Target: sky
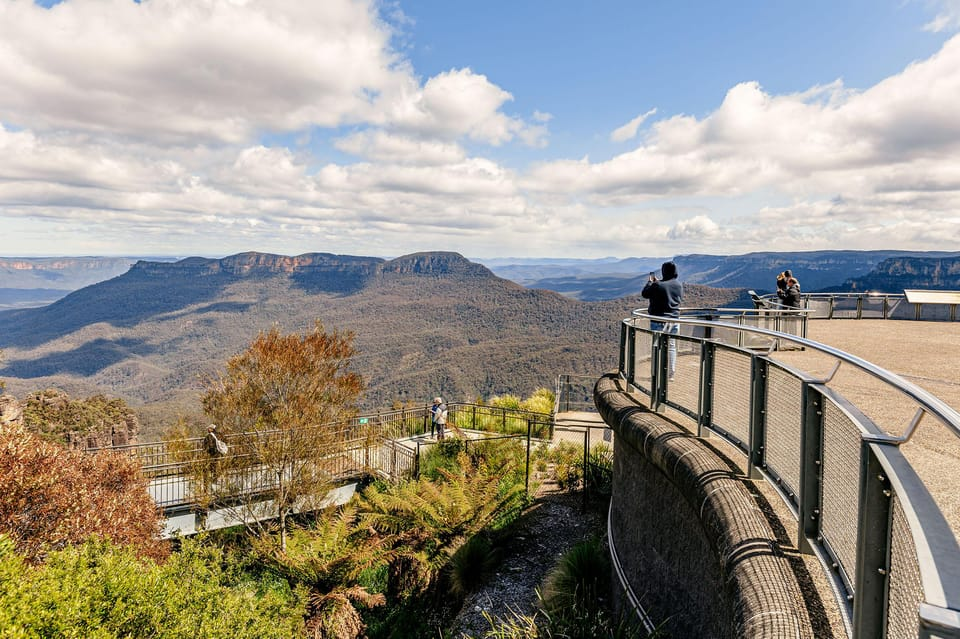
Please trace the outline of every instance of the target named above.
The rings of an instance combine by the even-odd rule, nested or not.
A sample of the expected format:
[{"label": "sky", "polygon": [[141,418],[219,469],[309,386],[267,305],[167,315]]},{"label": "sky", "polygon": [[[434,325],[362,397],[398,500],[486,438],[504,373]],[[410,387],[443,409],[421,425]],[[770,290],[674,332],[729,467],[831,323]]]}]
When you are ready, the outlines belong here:
[{"label": "sky", "polygon": [[224,256],[251,250],[292,256],[312,252],[391,257],[422,251],[455,251],[469,257],[585,258],[850,249],[960,250],[960,0],[807,0],[803,2],[653,0],[321,0],[0,0],[0,255]]}]

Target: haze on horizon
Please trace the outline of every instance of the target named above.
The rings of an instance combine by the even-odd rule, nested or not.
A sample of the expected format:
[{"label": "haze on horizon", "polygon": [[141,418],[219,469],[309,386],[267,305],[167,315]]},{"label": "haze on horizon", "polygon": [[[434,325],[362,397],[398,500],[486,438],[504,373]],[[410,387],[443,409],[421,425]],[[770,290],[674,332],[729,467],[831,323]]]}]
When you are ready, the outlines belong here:
[{"label": "haze on horizon", "polygon": [[251,250],[289,255],[314,252],[388,256],[443,249],[475,257],[619,257],[843,249],[958,250],[960,241],[960,0],[865,0],[774,3],[752,0],[732,5],[693,0],[659,6],[622,0],[599,3],[430,2],[426,0],[192,0],[0,1],[0,255],[92,255],[223,256]]}]

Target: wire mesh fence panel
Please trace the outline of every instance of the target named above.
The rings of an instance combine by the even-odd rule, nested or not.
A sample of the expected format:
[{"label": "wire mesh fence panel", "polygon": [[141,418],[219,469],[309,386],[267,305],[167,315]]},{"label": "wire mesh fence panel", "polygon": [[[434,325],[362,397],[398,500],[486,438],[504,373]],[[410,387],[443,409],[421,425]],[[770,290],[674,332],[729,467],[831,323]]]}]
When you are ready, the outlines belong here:
[{"label": "wire mesh fence panel", "polygon": [[[736,318],[736,322],[744,326],[772,330],[781,330],[781,323],[782,313],[778,312],[761,311],[751,314],[743,314]],[[746,348],[757,350],[767,350],[774,343],[774,339],[765,335],[737,331],[737,342],[730,341],[726,342]],[[733,340],[731,335],[727,340]]]},{"label": "wire mesh fence panel", "polygon": [[949,321],[957,317],[956,305],[944,304],[931,304],[922,304],[920,310],[920,320],[945,321]]},{"label": "wire mesh fence panel", "polygon": [[885,316],[886,308],[886,301],[884,297],[880,296],[865,296],[861,298],[861,310],[860,319],[881,319]]},{"label": "wire mesh fence panel", "polygon": [[805,307],[809,312],[808,317],[822,319],[829,318],[832,308],[832,298],[819,298],[807,297],[805,300]]},{"label": "wire mesh fence panel", "polygon": [[887,639],[912,639],[918,637],[919,627],[918,608],[924,597],[918,560],[909,524],[898,496],[894,495],[891,505],[891,520],[890,579],[888,592]]},{"label": "wire mesh fence panel", "polygon": [[629,381],[638,387],[647,390],[651,389],[651,363],[653,351],[653,337],[651,333],[642,331],[636,331],[634,338],[633,363],[633,379]]},{"label": "wire mesh fence panel", "polygon": [[915,305],[908,302],[900,296],[896,298],[888,298],[888,304],[887,319],[914,320],[916,311]]},{"label": "wire mesh fence panel", "polygon": [[561,375],[558,382],[558,390],[556,400],[557,412],[584,411],[595,411],[596,407],[593,396],[593,390],[597,379],[596,376]]},{"label": "wire mesh fence panel", "polygon": [[857,515],[860,511],[859,502],[861,435],[859,428],[832,400],[824,396],[823,409],[824,414],[823,443],[821,529],[824,538],[836,556],[848,583],[852,584],[853,572],[856,561],[857,533]]},{"label": "wire mesh fence panel", "polygon": [[720,347],[716,351],[714,367],[713,393],[715,399],[713,405],[713,425],[739,440],[743,444],[749,441],[751,383],[751,358],[750,354],[726,348]]},{"label": "wire mesh fence panel", "polygon": [[700,364],[702,347],[701,341],[682,337],[670,337],[670,341],[676,343],[676,370],[674,376],[667,381],[667,400],[669,404],[690,413],[696,413],[699,408],[699,393],[701,368]]},{"label": "wire mesh fence panel", "polygon": [[854,297],[838,296],[833,299],[833,310],[832,319],[856,319],[859,317],[860,297]]},{"label": "wire mesh fence panel", "polygon": [[802,384],[800,380],[777,366],[771,365],[768,370],[765,422],[764,460],[770,471],[784,482],[790,493],[797,494],[800,484],[800,451],[802,427]]}]

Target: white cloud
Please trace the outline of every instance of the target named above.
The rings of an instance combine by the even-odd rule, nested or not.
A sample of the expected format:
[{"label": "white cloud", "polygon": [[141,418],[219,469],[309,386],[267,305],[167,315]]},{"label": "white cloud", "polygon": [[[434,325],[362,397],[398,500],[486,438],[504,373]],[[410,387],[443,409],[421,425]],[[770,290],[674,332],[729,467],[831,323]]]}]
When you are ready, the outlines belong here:
[{"label": "white cloud", "polygon": [[[534,193],[566,193],[599,208],[688,197],[729,198],[764,192],[786,194],[797,203],[785,208],[783,233],[805,242],[815,234],[820,242],[835,245],[853,231],[854,223],[840,226],[836,235],[814,225],[814,218],[805,217],[809,207],[841,197],[845,205],[828,207],[832,220],[868,210],[875,219],[903,220],[907,212],[928,220],[953,219],[960,192],[960,118],[960,36],[955,36],[936,54],[861,92],[848,90],[838,81],[796,94],[772,96],[752,81],[731,88],[718,108],[703,119],[678,115],[654,122],[641,146],[601,162],[567,160],[538,164],[525,177],[523,187]],[[725,238],[708,225],[687,221],[675,226],[668,235],[673,240],[719,242]],[[904,239],[919,243],[917,234],[902,235],[905,222],[872,225],[869,235],[884,246],[900,246]],[[743,238],[768,236],[764,229],[756,226],[770,212],[740,223]],[[940,244],[960,236],[960,228],[955,221],[940,226]],[[726,216],[713,222],[724,228],[732,222]]]},{"label": "white cloud", "polygon": [[48,10],[26,1],[0,3],[0,37],[4,53],[0,58],[0,120],[40,130],[60,129],[194,142],[196,138],[234,142],[248,139],[257,129],[294,130],[307,125],[333,126],[369,118],[374,94],[393,90],[410,74],[388,48],[389,32],[366,3],[345,0],[329,0],[319,3],[290,0],[232,2],[228,0],[152,0],[140,4],[124,0],[68,0]]},{"label": "white cloud", "polygon": [[671,239],[688,240],[693,240],[710,239],[720,235],[721,231],[720,226],[704,214],[696,217],[677,222],[667,233],[667,237]]},{"label": "white cloud", "polygon": [[[960,35],[949,40],[939,52],[864,90],[850,90],[840,79],[791,94],[772,94],[756,81],[731,86],[713,111],[701,117],[648,110],[608,135],[632,147],[611,157],[549,160],[518,167],[501,151],[506,144],[545,145],[551,115],[544,109],[524,118],[510,112],[514,96],[478,70],[458,67],[421,80],[393,48],[392,34],[370,3],[357,0],[295,1],[68,0],[47,11],[24,0],[0,0],[0,222],[5,234],[15,227],[39,247],[53,234],[82,236],[86,252],[170,252],[195,252],[339,250],[387,255],[446,247],[469,254],[675,254],[687,251],[735,252],[785,246],[792,248],[952,247],[960,228]],[[957,15],[957,3],[941,2],[941,16]]]},{"label": "white cloud", "polygon": [[489,81],[486,76],[474,73],[471,69],[453,69],[430,78],[422,88],[410,86],[397,94],[382,101],[385,109],[383,124],[410,134],[452,140],[464,137],[496,147],[519,137],[528,144],[537,145],[546,131],[541,125],[529,125],[520,119],[506,115],[500,109],[513,99],[512,95]]},{"label": "white cloud", "polygon": [[335,146],[342,151],[371,160],[392,163],[422,165],[440,165],[464,161],[465,151],[457,144],[428,139],[419,139],[407,136],[391,134],[381,130],[370,130],[353,134],[335,141]]},{"label": "white cloud", "polygon": [[960,0],[928,0],[928,4],[934,7],[937,12],[936,17],[923,27],[924,29],[933,32],[951,31],[960,29]]},{"label": "white cloud", "polygon": [[611,141],[618,142],[623,142],[634,138],[641,124],[656,113],[656,109],[654,108],[634,118],[626,124],[614,130],[610,135]]}]

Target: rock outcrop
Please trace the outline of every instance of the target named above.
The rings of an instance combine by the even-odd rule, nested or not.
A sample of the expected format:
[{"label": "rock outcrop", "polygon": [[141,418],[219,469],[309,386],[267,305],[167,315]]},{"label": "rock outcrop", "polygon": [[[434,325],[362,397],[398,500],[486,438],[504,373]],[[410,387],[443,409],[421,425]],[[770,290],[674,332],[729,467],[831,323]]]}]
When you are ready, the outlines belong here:
[{"label": "rock outcrop", "polygon": [[47,439],[57,441],[71,448],[85,449],[127,445],[136,443],[140,428],[139,420],[135,412],[119,399],[109,399],[102,395],[96,395],[84,400],[73,400],[64,392],[54,389],[50,389],[29,395],[22,403],[12,396],[6,395],[0,398],[0,413],[5,421],[9,418],[12,423],[20,423],[28,429]]}]

